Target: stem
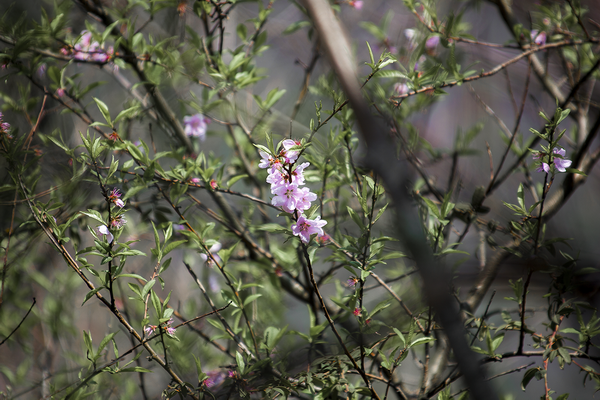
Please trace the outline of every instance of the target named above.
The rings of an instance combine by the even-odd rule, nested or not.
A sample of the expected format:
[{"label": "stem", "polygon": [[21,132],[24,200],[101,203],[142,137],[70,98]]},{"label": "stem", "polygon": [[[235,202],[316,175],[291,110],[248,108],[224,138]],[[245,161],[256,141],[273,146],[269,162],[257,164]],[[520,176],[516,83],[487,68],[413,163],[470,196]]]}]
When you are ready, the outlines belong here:
[{"label": "stem", "polygon": [[522,303],[521,301],[520,315],[521,325],[520,330],[519,345],[518,349],[517,354],[523,354],[523,350],[525,333],[525,322],[526,300],[527,292],[530,282],[533,271],[534,270],[530,269],[525,283],[523,288]]},{"label": "stem", "polygon": [[312,285],[318,298],[326,318],[336,338],[354,367],[359,373],[375,399],[380,400],[380,398],[372,386],[371,382],[363,369],[359,367],[356,361],[352,356],[346,346],[336,328],[333,320],[332,320],[316,283],[312,266],[306,245],[302,242],[302,248],[306,261]]}]

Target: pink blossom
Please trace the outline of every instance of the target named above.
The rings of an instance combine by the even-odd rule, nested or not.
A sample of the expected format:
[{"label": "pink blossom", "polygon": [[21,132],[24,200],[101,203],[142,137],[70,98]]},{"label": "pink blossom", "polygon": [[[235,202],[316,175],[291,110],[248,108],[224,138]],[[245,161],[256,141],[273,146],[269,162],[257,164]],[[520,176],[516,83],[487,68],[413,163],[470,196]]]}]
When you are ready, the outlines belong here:
[{"label": "pink blossom", "polygon": [[218,242],[214,244],[209,248],[209,254],[210,252],[211,256],[210,258],[207,254],[200,254],[200,258],[209,266],[216,262],[220,264],[221,263],[221,259],[218,255],[217,253],[222,247],[221,243]]},{"label": "pink blossom", "polygon": [[[566,172],[566,168],[570,167],[573,161],[563,158],[567,155],[565,149],[561,148],[554,148],[553,151],[554,154],[553,159],[556,169],[560,172]],[[550,166],[547,162],[542,162],[535,171],[549,173],[550,171]],[[533,155],[533,159],[543,159],[543,153],[538,152]]]},{"label": "pink blossom", "polygon": [[324,245],[332,238],[326,233],[322,234],[324,235],[318,235],[316,239],[316,242],[320,245]]},{"label": "pink blossom", "polygon": [[363,6],[363,1],[359,0],[350,0],[348,4],[352,7],[356,9],[357,10],[361,10]]},{"label": "pink blossom", "polygon": [[305,184],[305,181],[303,173],[304,169],[305,169],[311,164],[308,162],[304,162],[296,167],[292,172],[292,182],[300,186]]},{"label": "pink blossom", "polygon": [[122,215],[116,215],[111,219],[110,224],[111,228],[115,229],[119,229],[123,227],[126,223],[127,222],[124,216]]},{"label": "pink blossom", "polygon": [[357,283],[358,283],[359,279],[353,276],[348,279],[347,282],[348,287],[354,288]]},{"label": "pink blossom", "polygon": [[[77,60],[86,61],[92,61],[104,63],[108,62],[114,52],[114,50],[111,46],[108,51],[104,50],[97,41],[93,41],[92,33],[84,30],[76,44],[73,46],[72,57]],[[63,47],[60,52],[65,55],[69,55],[71,52]]]},{"label": "pink blossom", "polygon": [[361,316],[361,310],[360,308],[356,308],[353,310],[353,314],[357,317]]},{"label": "pink blossom", "polygon": [[185,127],[185,133],[187,136],[200,138],[200,140],[204,140],[206,136],[207,125],[211,120],[205,117],[199,113],[192,116],[187,116],[183,119]]},{"label": "pink blossom", "polygon": [[[274,168],[269,174],[266,181],[271,184],[272,192],[279,186],[286,182],[289,182],[289,174],[287,170],[282,168],[278,170]],[[291,173],[291,183],[300,186],[305,184],[305,180],[303,172],[310,164],[308,161],[297,166]]]},{"label": "pink blossom", "polygon": [[285,182],[287,178],[287,174],[284,171],[275,169],[272,173],[269,174],[266,180],[267,183],[271,184],[272,191],[277,187],[281,185]]},{"label": "pink blossom", "polygon": [[46,63],[45,65],[44,63],[40,65],[37,71],[38,76],[41,78],[46,72],[47,68]]},{"label": "pink blossom", "polygon": [[3,119],[3,115],[0,111],[0,134],[5,135],[8,139],[12,139],[14,137],[10,134],[9,129],[10,131],[10,125],[8,122],[4,122]]},{"label": "pink blossom", "polygon": [[393,88],[399,97],[400,96],[407,94],[410,90],[407,84],[398,82],[399,83],[394,84]]},{"label": "pink blossom", "polygon": [[111,244],[114,238],[114,237],[106,225],[101,225],[96,228],[97,232],[101,235],[106,235],[108,243]]},{"label": "pink blossom", "polygon": [[555,155],[556,156],[552,159],[556,167],[559,172],[566,172],[566,168],[569,168],[573,162],[570,160],[562,158],[565,157],[566,153],[565,149],[562,149],[554,148],[553,151]]},{"label": "pink blossom", "polygon": [[125,202],[119,198],[123,195],[122,194],[118,188],[113,188],[113,190],[109,193],[108,197],[109,201],[113,202],[114,204],[120,208],[124,208]]},{"label": "pink blossom", "polygon": [[80,42],[84,47],[88,47],[92,44],[91,39],[92,39],[92,35],[90,31],[85,30],[81,32],[82,34],[80,38]]},{"label": "pink blossom", "polygon": [[272,190],[272,193],[276,195],[271,201],[272,205],[277,206],[277,207],[281,206],[285,212],[292,213],[296,208],[298,201],[302,199],[305,194],[300,190],[296,184],[292,183],[285,183],[285,182]]},{"label": "pink blossom", "polygon": [[220,385],[224,380],[225,379],[225,375],[220,371],[218,370],[214,370],[216,371],[211,371],[207,372],[208,378],[204,380],[204,384],[209,388]]},{"label": "pink blossom", "polygon": [[261,157],[261,159],[259,163],[259,168],[267,168],[268,173],[274,173],[272,172],[281,168],[281,164],[280,160],[276,157],[274,157],[267,153],[261,150],[259,153]]},{"label": "pink blossom", "polygon": [[320,215],[313,220],[306,219],[303,215],[300,215],[295,225],[294,223],[291,228],[294,235],[299,236],[302,242],[307,243],[310,241],[310,237],[312,234],[323,235],[324,233],[322,227],[327,224],[328,221],[320,220]]},{"label": "pink blossom", "polygon": [[65,94],[65,89],[61,87],[56,90],[56,95],[59,97],[63,97]]},{"label": "pink blossom", "polygon": [[145,335],[149,336],[154,332],[157,327],[156,325],[149,325],[144,328]]},{"label": "pink blossom", "polygon": [[287,139],[282,142],[283,149],[280,153],[280,156],[284,157],[285,163],[290,164],[294,163],[297,159],[299,155],[299,150],[288,150],[296,146],[301,146],[301,141],[295,141],[291,139]]},{"label": "pink blossom", "polygon": [[431,36],[433,37],[429,37],[426,41],[425,46],[427,50],[432,50],[436,48],[439,43],[440,39],[439,36]]},{"label": "pink blossom", "polygon": [[300,189],[302,193],[300,197],[298,199],[297,197],[296,209],[300,211],[308,210],[311,206],[311,202],[316,200],[317,199],[317,195],[315,193],[311,192],[309,188],[307,187],[303,187],[305,188]]},{"label": "pink blossom", "polygon": [[531,31],[531,38],[535,44],[539,46],[543,46],[546,42],[546,38],[547,38],[546,32],[539,32],[539,31],[535,29]]}]

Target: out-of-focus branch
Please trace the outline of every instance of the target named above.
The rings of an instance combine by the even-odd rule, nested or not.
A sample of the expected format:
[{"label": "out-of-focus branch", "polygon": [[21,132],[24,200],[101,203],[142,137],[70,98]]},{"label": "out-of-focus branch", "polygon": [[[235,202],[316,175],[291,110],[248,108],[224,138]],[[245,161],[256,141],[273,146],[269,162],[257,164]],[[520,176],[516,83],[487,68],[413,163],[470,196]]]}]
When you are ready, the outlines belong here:
[{"label": "out-of-focus branch", "polygon": [[[558,86],[546,71],[542,63],[536,55],[532,53],[530,59],[533,70],[543,84],[546,90],[556,99],[561,103],[565,103],[565,96]],[[491,0],[492,3],[496,4],[505,23],[514,36],[514,27],[519,24],[519,22],[513,12],[511,2],[507,0]],[[573,111],[576,111],[575,105],[571,104],[565,105]],[[521,38],[515,37],[516,41],[521,44]]]},{"label": "out-of-focus branch", "polygon": [[412,201],[404,191],[408,183],[403,163],[397,160],[394,146],[381,123],[371,115],[370,108],[362,95],[350,46],[341,26],[335,17],[328,2],[321,0],[305,0],[304,3],[317,30],[325,51],[354,112],[363,138],[368,148],[366,161],[382,179],[396,209],[396,228],[406,247],[411,250],[422,276],[427,297],[444,329],[470,391],[471,398],[491,400],[496,398],[495,393],[482,378],[476,357],[469,347],[465,339],[465,331],[457,305],[450,293],[443,268],[435,262],[431,250],[428,246]]},{"label": "out-of-focus branch", "polygon": [[[121,48],[124,54],[123,59],[129,64],[152,98],[159,113],[171,127],[179,140],[186,147],[189,152],[193,152],[193,147],[189,137],[185,134],[184,130],[179,121],[156,85],[149,80],[145,73],[138,64],[138,59],[134,52],[122,43]],[[79,0],[83,7],[89,12],[97,15],[105,26],[111,25],[114,21],[108,14],[102,5],[96,0]]]},{"label": "out-of-focus branch", "polygon": [[[514,64],[524,58],[529,57],[540,51],[548,49],[553,49],[562,47],[573,46],[586,43],[600,43],[600,39],[589,40],[579,40],[565,39],[564,41],[548,43],[542,46],[538,46],[526,48],[525,47],[523,52],[487,71],[476,75],[467,77],[463,79],[448,81],[435,86],[425,86],[413,91],[410,91],[405,94],[401,95],[392,96],[392,99],[400,99],[412,96],[421,93],[426,93],[434,89],[439,88],[451,87],[492,76],[504,70],[511,65]],[[565,98],[562,94],[558,98],[560,102],[567,104],[563,108],[567,107],[574,111],[576,107],[570,103],[571,98],[569,97]],[[532,58],[532,66],[536,66],[535,65]]]}]

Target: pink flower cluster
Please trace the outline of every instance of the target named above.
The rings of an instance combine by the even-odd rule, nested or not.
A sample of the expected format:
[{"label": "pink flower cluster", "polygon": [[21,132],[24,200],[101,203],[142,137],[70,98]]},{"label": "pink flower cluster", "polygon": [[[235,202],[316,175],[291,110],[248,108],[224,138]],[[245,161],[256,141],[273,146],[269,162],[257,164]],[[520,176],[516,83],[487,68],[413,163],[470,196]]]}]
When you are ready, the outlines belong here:
[{"label": "pink flower cluster", "polygon": [[112,46],[107,49],[109,50],[104,50],[97,41],[92,41],[92,33],[85,30],[81,32],[81,36],[76,44],[71,48],[65,48],[61,49],[61,53],[68,56],[72,56],[74,59],[84,61],[94,61],[104,63],[110,60],[113,55],[114,51]]},{"label": "pink flower cluster", "polygon": [[320,237],[324,235],[322,227],[328,223],[319,216],[312,220],[305,217],[302,213],[311,207],[311,202],[317,199],[317,195],[305,187],[300,187],[305,184],[304,171],[311,163],[306,162],[296,165],[300,153],[298,148],[301,146],[301,142],[288,139],[280,143],[281,149],[277,155],[273,155],[261,150],[260,154],[262,158],[259,164],[259,168],[265,168],[269,174],[266,181],[271,184],[271,192],[275,195],[270,202],[275,206],[280,207],[286,212],[294,215],[296,222],[291,228],[294,235],[299,236],[303,243],[309,243],[311,235],[316,234]]},{"label": "pink flower cluster", "polygon": [[[166,322],[161,326],[166,332],[169,336],[173,336],[176,332],[176,329],[171,326],[174,322],[173,318],[170,319],[170,320]],[[149,336],[154,333],[154,331],[159,327],[156,325],[147,325],[144,329],[145,332],[147,336]]]},{"label": "pink flower cluster", "polygon": [[12,139],[13,137],[9,132],[10,128],[10,124],[8,122],[4,122],[3,119],[3,115],[1,111],[0,114],[0,136],[5,134],[8,139]]},{"label": "pink flower cluster", "polygon": [[114,204],[120,208],[124,208],[125,202],[119,198],[123,195],[122,194],[118,188],[113,188],[113,190],[108,194],[109,201],[113,202]]},{"label": "pink flower cluster", "polygon": [[[570,168],[572,161],[563,157],[566,157],[566,153],[565,149],[555,147],[553,150],[553,162],[556,168],[560,172],[566,172],[566,168]],[[549,173],[551,169],[549,164],[542,161],[538,166],[535,172],[544,172]],[[544,153],[540,152],[536,152],[532,157],[536,160],[543,160]]]},{"label": "pink flower cluster", "polygon": [[127,222],[126,217],[121,213],[123,212],[122,208],[125,206],[125,202],[119,198],[123,195],[118,188],[113,188],[113,190],[108,193],[108,201],[112,202],[116,206],[122,210],[113,209],[114,214],[112,215],[108,225],[101,225],[96,228],[97,233],[102,236],[106,236],[107,240],[109,244],[114,240],[114,236],[110,230],[112,229],[114,230],[122,228]]}]

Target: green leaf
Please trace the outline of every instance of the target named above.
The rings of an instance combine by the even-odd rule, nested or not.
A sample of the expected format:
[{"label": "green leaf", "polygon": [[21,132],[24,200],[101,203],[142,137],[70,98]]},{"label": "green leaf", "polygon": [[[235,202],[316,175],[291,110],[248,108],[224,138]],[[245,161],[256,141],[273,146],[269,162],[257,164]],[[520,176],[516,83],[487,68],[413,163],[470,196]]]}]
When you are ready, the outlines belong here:
[{"label": "green leaf", "polygon": [[365,230],[365,227],[360,218],[356,213],[351,207],[347,206],[347,210],[354,222],[358,225],[361,230]]},{"label": "green leaf", "polygon": [[124,118],[127,118],[135,114],[140,108],[138,105],[120,111],[116,118],[112,121],[116,124],[118,121]]},{"label": "green leaf", "polygon": [[420,337],[422,338],[418,338],[413,341],[412,341],[408,347],[409,348],[431,342],[435,340],[435,338],[431,337]]},{"label": "green leaf", "polygon": [[143,373],[154,372],[152,371],[142,367],[137,366],[135,367],[125,368],[118,371],[119,372],[138,372]]},{"label": "green leaf", "polygon": [[[373,53],[369,43],[367,41],[366,44],[368,48],[371,63],[372,67],[375,63]],[[374,69],[373,66],[372,68]]]},{"label": "green leaf", "polygon": [[491,350],[495,352],[502,342],[504,338],[504,334],[503,332],[499,334],[493,339],[493,340],[491,344]]},{"label": "green leaf", "polygon": [[257,294],[253,294],[247,297],[244,301],[244,307],[253,301],[262,296],[262,294],[258,293]]},{"label": "green leaf", "polygon": [[431,211],[438,219],[442,219],[437,205],[430,199],[422,196],[423,197],[421,197]]},{"label": "green leaf", "polygon": [[245,41],[247,37],[247,27],[242,23],[241,23],[237,25],[236,32],[239,38],[243,41]]},{"label": "green leaf", "polygon": [[228,180],[226,184],[228,188],[231,188],[231,186],[241,179],[247,178],[249,176],[246,174],[243,174],[235,176]]},{"label": "green leaf", "polygon": [[80,213],[89,217],[104,225],[105,225],[105,223],[102,217],[97,211],[93,210],[88,210],[88,212],[80,212]]},{"label": "green leaf", "polygon": [[303,21],[298,21],[293,23],[286,28],[283,32],[282,34],[285,35],[291,34],[304,27],[311,26],[312,24],[311,22],[306,20],[301,20]]},{"label": "green leaf", "polygon": [[104,337],[99,346],[97,352],[100,353],[113,338],[119,331],[118,331],[111,333]]},{"label": "green leaf", "polygon": [[113,125],[110,116],[109,110],[105,103],[98,99],[99,98],[94,97],[93,99],[96,103],[99,109],[107,123],[112,127]]},{"label": "green leaf", "polygon": [[104,43],[110,34],[113,29],[117,24],[121,22],[120,20],[116,20],[118,21],[114,21],[113,23],[106,27],[105,31],[102,34],[102,43]]},{"label": "green leaf", "polygon": [[201,383],[207,375],[202,372],[202,371],[200,359],[194,354],[192,354],[193,357],[195,361],[198,377],[198,381]]},{"label": "green leaf", "polygon": [[585,176],[587,176],[583,171],[573,168],[566,168],[566,172],[571,173],[577,174]]},{"label": "green leaf", "polygon": [[92,345],[92,341],[91,332],[89,332],[83,331],[84,337],[84,342],[87,350],[91,359],[92,357],[93,359],[94,353]]},{"label": "green leaf", "polygon": [[404,336],[401,331],[396,328],[392,328],[393,330],[400,339],[401,339],[402,343],[402,347],[405,347],[406,345],[406,341],[404,337]]},{"label": "green leaf", "polygon": [[570,113],[570,109],[564,109],[566,110],[562,110],[558,119],[556,123],[556,125],[560,124],[569,114]]},{"label": "green leaf", "polygon": [[87,293],[84,300],[82,304],[82,306],[93,296],[98,292],[104,288],[103,285],[102,287],[98,287],[94,289]]},{"label": "green leaf", "polygon": [[155,291],[151,290],[150,293],[151,300],[157,316],[157,318],[160,318],[162,314],[162,306],[160,300],[156,294]]},{"label": "green leaf", "polygon": [[269,109],[286,93],[286,89],[279,90],[278,88],[274,88],[268,93],[266,101],[264,106],[265,110]]},{"label": "green leaf", "polygon": [[244,373],[245,367],[245,363],[242,355],[238,352],[236,352],[236,359],[238,370],[242,376]]},{"label": "green leaf", "polygon": [[567,348],[561,347],[558,349],[558,353],[560,354],[567,364],[571,364],[571,357],[569,353]]},{"label": "green leaf", "polygon": [[527,370],[523,377],[521,384],[521,387],[523,391],[525,391],[527,386],[532,379],[540,372],[540,368],[538,367],[537,367]]},{"label": "green leaf", "polygon": [[144,301],[141,291],[138,285],[133,283],[128,283],[129,288],[136,294],[139,296],[140,300]]},{"label": "green leaf", "polygon": [[156,281],[157,280],[153,279],[149,281],[148,281],[144,287],[141,293],[141,297],[144,299],[145,299],[149,292],[156,282]]},{"label": "green leaf", "polygon": [[524,200],[524,189],[522,183],[519,186],[517,193],[518,202],[522,210],[526,211]]},{"label": "green leaf", "polygon": [[167,255],[170,252],[177,247],[184,243],[187,243],[187,240],[181,240],[179,241],[171,242],[164,247],[162,251],[163,256]]}]

